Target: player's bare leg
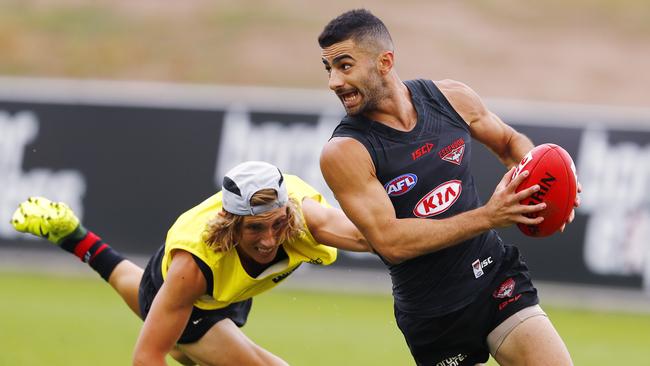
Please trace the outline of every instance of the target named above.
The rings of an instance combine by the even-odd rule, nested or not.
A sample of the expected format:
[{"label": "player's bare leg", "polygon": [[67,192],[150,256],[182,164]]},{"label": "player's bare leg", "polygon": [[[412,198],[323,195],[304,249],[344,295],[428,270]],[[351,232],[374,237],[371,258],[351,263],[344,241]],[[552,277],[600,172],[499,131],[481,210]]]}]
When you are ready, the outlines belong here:
[{"label": "player's bare leg", "polygon": [[187,366],[194,366],[198,364],[195,361],[190,358],[177,347],[179,346],[175,346],[169,353],[169,355],[182,365]]},{"label": "player's bare leg", "polygon": [[74,213],[64,202],[54,202],[42,197],[30,197],[19,205],[12,217],[11,224],[17,231],[31,234],[49,241],[64,250],[74,255],[94,269],[101,277],[107,281],[115,267],[123,261],[124,257],[113,249],[94,233],[85,229]]},{"label": "player's bare leg", "polygon": [[128,260],[124,260],[115,267],[108,280],[109,283],[122,298],[129,307],[136,315],[140,317],[138,294],[140,282],[143,274],[143,269],[132,262]]},{"label": "player's bare leg", "polygon": [[[130,309],[140,318],[140,313],[138,296],[139,286],[143,273],[143,269],[132,262],[125,259],[93,233],[88,231],[83,227],[74,213],[65,203],[51,201],[42,197],[31,197],[19,205],[12,217],[11,224],[17,231],[31,234],[45,239],[76,256],[81,260],[86,262],[108,282],[122,298]],[[179,349],[169,354],[183,365],[194,365],[195,363],[188,358]]]},{"label": "player's bare leg", "polygon": [[184,344],[178,345],[178,348],[200,365],[223,366],[235,366],[244,365],[257,366],[289,366],[286,362],[256,344],[251,340],[229,319],[224,319],[215,324],[207,333],[196,342],[188,344]]},{"label": "player's bare leg", "polygon": [[[526,318],[512,329],[505,337],[503,341],[495,352],[493,350],[493,356],[500,366],[518,366],[522,365],[537,366],[568,366],[573,365],[569,352],[563,341],[547,316],[543,315],[537,315]],[[513,317],[517,317],[516,313]]]},{"label": "player's bare leg", "polygon": [[[86,230],[74,213],[65,203],[51,201],[42,197],[30,197],[19,205],[12,217],[11,224],[17,231],[31,234],[47,240],[78,257],[82,261],[86,262],[106,280],[122,298],[127,305],[137,316],[141,318],[139,306],[138,293],[143,273],[143,269],[120,255],[93,233]],[[184,365],[195,365],[181,350],[175,349],[169,354],[180,363]]]},{"label": "player's bare leg", "polygon": [[143,271],[140,267],[127,260],[105,243],[98,236],[84,228],[74,213],[64,202],[54,202],[42,197],[31,197],[19,205],[12,217],[11,224],[18,231],[31,234],[49,241],[87,263],[105,279],[118,293],[135,313],[139,316],[138,295],[139,285]]}]

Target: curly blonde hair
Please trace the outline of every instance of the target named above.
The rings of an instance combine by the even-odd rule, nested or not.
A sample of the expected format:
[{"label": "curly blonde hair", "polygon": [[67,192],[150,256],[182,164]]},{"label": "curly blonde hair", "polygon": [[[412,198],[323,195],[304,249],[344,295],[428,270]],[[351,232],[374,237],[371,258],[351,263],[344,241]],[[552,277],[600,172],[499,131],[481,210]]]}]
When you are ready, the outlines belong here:
[{"label": "curly blonde hair", "polygon": [[[224,211],[218,214],[206,224],[203,234],[203,241],[211,248],[216,251],[228,251],[234,248],[240,240],[242,233],[242,227],[245,216],[237,215]],[[287,205],[287,225],[281,229],[278,241],[283,244],[286,240],[300,236],[305,229],[305,224],[298,208],[298,202],[293,198],[289,198]],[[277,192],[273,189],[264,189],[255,193],[251,198],[250,203],[254,206],[269,204],[277,199]],[[263,219],[272,214],[269,211],[255,216]]]}]

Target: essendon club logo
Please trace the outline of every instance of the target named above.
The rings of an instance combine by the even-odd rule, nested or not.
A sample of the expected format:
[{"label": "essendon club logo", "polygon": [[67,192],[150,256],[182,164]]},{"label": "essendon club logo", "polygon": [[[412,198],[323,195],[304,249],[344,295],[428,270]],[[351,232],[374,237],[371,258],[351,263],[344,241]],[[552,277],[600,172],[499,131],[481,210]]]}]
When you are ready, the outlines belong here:
[{"label": "essendon club logo", "polygon": [[462,182],[459,180],[453,180],[443,183],[431,191],[418,202],[413,210],[414,215],[421,218],[434,216],[444,212],[450,208],[458,199],[460,197],[462,189]]},{"label": "essendon club logo", "polygon": [[416,175],[411,173],[407,173],[399,176],[393,179],[387,183],[384,187],[386,191],[389,196],[400,196],[406,193],[412,189],[416,184],[418,179]]},{"label": "essendon club logo", "polygon": [[444,160],[455,164],[460,165],[462,161],[464,153],[465,148],[465,144],[464,139],[460,138],[451,144],[442,149],[438,152],[439,156]]},{"label": "essendon club logo", "polygon": [[515,286],[515,282],[513,278],[509,278],[503,282],[499,287],[498,289],[494,291],[493,296],[495,298],[507,298],[511,297],[514,292]]}]

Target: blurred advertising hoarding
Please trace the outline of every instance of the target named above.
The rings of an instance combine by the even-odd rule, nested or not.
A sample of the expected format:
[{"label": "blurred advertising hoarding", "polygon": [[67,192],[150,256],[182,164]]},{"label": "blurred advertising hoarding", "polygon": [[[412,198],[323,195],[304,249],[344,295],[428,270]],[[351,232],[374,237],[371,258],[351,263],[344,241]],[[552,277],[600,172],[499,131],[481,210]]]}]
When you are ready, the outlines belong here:
[{"label": "blurred advertising hoarding", "polygon": [[[0,247],[26,246],[40,248],[30,237],[15,233],[8,223],[13,210],[20,201],[31,195],[40,195],[69,203],[87,225],[99,233],[113,246],[126,253],[150,254],[163,242],[168,228],[178,215],[218,190],[224,172],[243,160],[265,160],[277,165],[285,172],[299,175],[336,203],[321,176],[318,161],[321,146],[328,139],[343,113],[335,97],[324,91],[82,81],[0,79],[0,187]],[[507,122],[537,143],[552,142],[564,147],[574,158],[583,188],[582,203],[574,222],[564,233],[541,239],[526,238],[515,227],[499,231],[505,242],[515,244],[521,248],[535,278],[551,281],[650,289],[650,111],[488,100],[488,105]],[[481,197],[486,201],[505,170],[495,157],[479,144],[475,143],[472,164]],[[346,266],[381,267],[379,260],[372,255],[341,253],[339,263]]]}]

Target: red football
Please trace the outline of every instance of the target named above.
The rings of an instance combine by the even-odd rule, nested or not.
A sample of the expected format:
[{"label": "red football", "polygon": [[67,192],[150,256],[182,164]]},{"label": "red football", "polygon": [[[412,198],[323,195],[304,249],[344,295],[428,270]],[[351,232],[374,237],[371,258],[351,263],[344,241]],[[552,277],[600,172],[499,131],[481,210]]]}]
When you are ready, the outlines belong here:
[{"label": "red football", "polygon": [[532,205],[545,202],[547,207],[543,210],[528,217],[536,217],[540,215],[544,217],[544,221],[538,225],[530,225],[518,224],[519,229],[526,235],[537,237],[549,236],[559,230],[567,220],[573,208],[577,192],[577,181],[574,164],[571,157],[562,147],[549,143],[538,146],[528,152],[519,164],[512,179],[524,170],[528,170],[530,174],[517,188],[517,192],[539,183],[540,190],[523,200],[521,204]]}]

